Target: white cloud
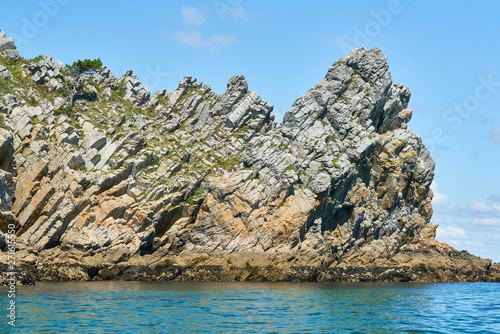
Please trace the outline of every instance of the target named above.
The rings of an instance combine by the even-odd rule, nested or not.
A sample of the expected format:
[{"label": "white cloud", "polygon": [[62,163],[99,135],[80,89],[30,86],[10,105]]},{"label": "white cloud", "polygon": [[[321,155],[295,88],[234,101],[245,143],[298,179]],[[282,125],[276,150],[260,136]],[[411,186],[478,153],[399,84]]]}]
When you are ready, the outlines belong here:
[{"label": "white cloud", "polygon": [[236,43],[236,39],[230,35],[217,35],[215,34],[206,39],[197,31],[188,32],[188,31],[177,30],[172,37],[181,45],[186,45],[194,47],[199,47],[207,49],[214,49],[219,46],[224,45],[228,45]]},{"label": "white cloud", "polygon": [[466,232],[461,228],[450,227],[446,228],[440,226],[437,230],[437,238],[440,239],[466,239],[467,237]]},{"label": "white cloud", "polygon": [[218,3],[218,5],[214,4],[214,8],[217,14],[221,20],[225,19],[227,17],[238,20],[247,20],[249,15],[244,9],[242,6],[238,6],[234,7],[228,4]]},{"label": "white cloud", "polygon": [[195,7],[182,6],[181,8],[180,6],[180,10],[182,17],[182,21],[186,23],[193,24],[200,26],[202,26],[205,21],[205,12]]},{"label": "white cloud", "polygon": [[447,196],[436,191],[434,191],[434,196],[432,202],[433,205],[444,205],[448,204],[449,200],[449,199]]},{"label": "white cloud", "polygon": [[467,206],[467,210],[469,210],[474,212],[485,213],[492,212],[494,209],[491,205],[483,201],[471,201]]},{"label": "white cloud", "polygon": [[490,137],[493,141],[499,145],[500,145],[500,127],[496,127],[496,126],[492,128],[490,132]]},{"label": "white cloud", "polygon": [[472,212],[472,214],[478,213],[481,214],[488,214],[489,216],[493,216],[495,217],[500,215],[500,204],[490,204],[484,201],[471,201],[467,206],[467,210]]},{"label": "white cloud", "polygon": [[437,191],[437,185],[435,181],[434,180],[431,184],[431,189],[433,190],[434,196],[432,202],[432,204],[437,206],[440,205],[445,205],[449,203],[449,198],[445,195]]},{"label": "white cloud", "polygon": [[490,200],[500,203],[500,195],[496,194],[498,195],[493,195],[488,198]]},{"label": "white cloud", "polygon": [[434,212],[432,220],[440,225],[437,230],[436,240],[445,242],[458,249],[466,249],[471,253],[486,258],[491,258],[496,261],[500,261],[500,254],[498,245],[498,241],[500,237],[500,202],[497,201],[499,196],[490,196],[486,201],[477,200],[469,202],[467,205],[455,205],[449,204],[441,206],[436,206]]},{"label": "white cloud", "polygon": [[472,223],[473,225],[482,226],[484,227],[485,226],[500,227],[500,218],[491,217],[489,218],[477,218],[473,219]]}]

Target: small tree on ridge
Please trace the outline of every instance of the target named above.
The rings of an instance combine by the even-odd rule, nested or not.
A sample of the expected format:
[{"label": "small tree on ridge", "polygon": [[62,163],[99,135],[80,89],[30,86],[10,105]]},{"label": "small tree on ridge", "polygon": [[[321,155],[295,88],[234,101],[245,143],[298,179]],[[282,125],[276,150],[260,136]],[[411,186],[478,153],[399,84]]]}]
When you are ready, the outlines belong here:
[{"label": "small tree on ridge", "polygon": [[66,65],[70,71],[76,78],[72,85],[74,85],[73,90],[70,94],[69,99],[69,104],[74,105],[76,97],[84,95],[86,93],[83,89],[83,77],[96,73],[98,69],[102,68],[102,62],[99,58],[93,60],[87,59],[74,61],[72,65]]}]

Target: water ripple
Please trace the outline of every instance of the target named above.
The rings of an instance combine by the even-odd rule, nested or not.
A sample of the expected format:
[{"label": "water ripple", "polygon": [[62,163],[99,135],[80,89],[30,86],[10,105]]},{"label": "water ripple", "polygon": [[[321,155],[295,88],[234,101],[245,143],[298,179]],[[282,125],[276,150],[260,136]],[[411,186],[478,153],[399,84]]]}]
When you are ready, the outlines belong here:
[{"label": "water ripple", "polygon": [[[251,333],[500,333],[500,285],[495,283],[445,284],[417,284],[273,283],[139,282],[91,282],[87,283],[40,283],[34,287],[20,287],[16,298],[17,316],[16,332],[67,333],[230,333],[240,332]],[[0,332],[7,333],[11,330],[4,320],[0,325]],[[1,291],[3,305],[7,305],[6,291]]]}]

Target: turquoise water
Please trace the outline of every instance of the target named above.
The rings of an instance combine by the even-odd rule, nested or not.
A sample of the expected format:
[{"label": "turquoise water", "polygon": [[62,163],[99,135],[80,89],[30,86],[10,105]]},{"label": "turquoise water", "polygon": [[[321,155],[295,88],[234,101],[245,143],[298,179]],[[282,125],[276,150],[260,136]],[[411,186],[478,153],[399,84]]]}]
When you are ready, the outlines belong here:
[{"label": "turquoise water", "polygon": [[[34,287],[18,287],[16,299],[16,329],[11,331],[7,325],[5,307],[0,332],[28,333],[32,332],[55,333],[261,333],[500,333],[500,283],[437,284],[301,283],[284,283],[158,282],[87,282],[83,283],[39,283]],[[8,306],[7,290],[2,287],[2,305]]]}]

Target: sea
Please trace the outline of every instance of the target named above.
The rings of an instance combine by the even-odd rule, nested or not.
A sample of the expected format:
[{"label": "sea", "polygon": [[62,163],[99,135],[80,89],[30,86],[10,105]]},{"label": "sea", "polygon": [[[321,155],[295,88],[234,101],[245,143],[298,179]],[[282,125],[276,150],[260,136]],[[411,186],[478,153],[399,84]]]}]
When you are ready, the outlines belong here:
[{"label": "sea", "polygon": [[0,288],[3,314],[0,333],[500,333],[500,283],[286,283],[236,282],[95,282],[39,283],[30,287],[17,287],[15,297],[15,327],[9,325],[9,300],[7,288]]}]

